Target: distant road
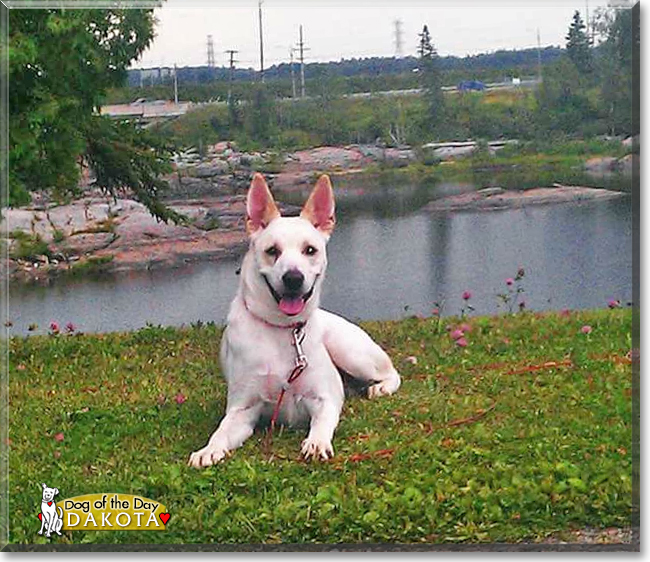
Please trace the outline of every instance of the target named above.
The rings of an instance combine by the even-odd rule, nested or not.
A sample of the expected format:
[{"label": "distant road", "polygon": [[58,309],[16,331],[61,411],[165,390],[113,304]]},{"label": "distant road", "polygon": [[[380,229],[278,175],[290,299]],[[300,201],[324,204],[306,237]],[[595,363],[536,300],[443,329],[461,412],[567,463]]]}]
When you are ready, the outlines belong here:
[{"label": "distant road", "polygon": [[[375,96],[401,96],[418,95],[422,93],[422,88],[397,90],[371,92],[364,92],[344,95],[343,97],[352,98],[365,98]],[[503,89],[533,88],[540,82],[536,79],[529,79],[527,80],[521,80],[520,84],[515,84],[510,81],[490,83],[485,83],[485,91]],[[458,92],[457,86],[443,86],[441,89],[446,92]]]},{"label": "distant road", "polygon": [[[124,104],[108,105],[101,108],[101,114],[106,115],[114,119],[135,120],[145,123],[149,123],[178,117],[196,108],[208,105],[225,105],[226,101],[220,100],[205,102],[181,102],[177,104],[166,100],[159,100],[149,101],[140,99],[130,104]],[[343,98],[361,98],[407,96],[414,96],[422,94],[422,88],[369,92],[362,92],[342,95]],[[515,85],[512,81],[489,83],[485,84],[485,91],[504,89],[514,90],[534,87],[540,82],[536,79],[526,79]],[[295,98],[287,97],[278,99],[282,102],[288,102],[301,99],[312,99],[311,95],[304,98]],[[441,89],[448,93],[456,93],[459,89],[455,86],[446,86]]]}]

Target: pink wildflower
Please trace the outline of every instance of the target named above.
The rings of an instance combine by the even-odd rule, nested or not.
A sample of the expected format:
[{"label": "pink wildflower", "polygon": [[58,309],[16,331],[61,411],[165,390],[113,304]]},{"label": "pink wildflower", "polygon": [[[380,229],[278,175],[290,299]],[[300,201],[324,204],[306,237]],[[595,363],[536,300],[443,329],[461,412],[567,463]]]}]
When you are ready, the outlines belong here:
[{"label": "pink wildflower", "polygon": [[620,300],[612,299],[608,301],[608,307],[611,309],[617,308],[621,306]]},{"label": "pink wildflower", "polygon": [[460,338],[455,341],[456,345],[463,348],[467,346],[468,344],[467,340],[463,337]]},{"label": "pink wildflower", "polygon": [[67,333],[72,333],[76,331],[76,327],[72,322],[68,322],[65,328]]},{"label": "pink wildflower", "polygon": [[60,432],[54,435],[54,437],[55,441],[60,442],[61,442],[64,440],[64,436],[63,432]]},{"label": "pink wildflower", "polygon": [[472,329],[471,325],[468,324],[468,323],[464,323],[460,325],[459,329],[466,333],[471,331]]},{"label": "pink wildflower", "polygon": [[581,328],[581,332],[584,334],[590,334],[592,331],[592,327],[588,325],[585,325]]},{"label": "pink wildflower", "polygon": [[469,291],[464,291],[462,295],[463,300],[467,300],[471,299],[472,295],[473,294]]},{"label": "pink wildflower", "polygon": [[413,365],[416,365],[418,361],[416,356],[409,356],[405,358],[405,362],[407,362]]},{"label": "pink wildflower", "polygon": [[456,340],[456,341],[464,337],[464,331],[461,329],[456,329],[452,331],[450,335],[452,339]]},{"label": "pink wildflower", "polygon": [[512,286],[514,283],[514,279],[512,278],[507,278],[505,281],[505,282],[508,286]]},{"label": "pink wildflower", "polygon": [[60,330],[58,323],[54,321],[53,320],[50,324],[50,331],[54,334],[58,334]]},{"label": "pink wildflower", "polygon": [[181,393],[179,393],[175,396],[175,400],[178,405],[183,404],[187,399],[185,395]]}]

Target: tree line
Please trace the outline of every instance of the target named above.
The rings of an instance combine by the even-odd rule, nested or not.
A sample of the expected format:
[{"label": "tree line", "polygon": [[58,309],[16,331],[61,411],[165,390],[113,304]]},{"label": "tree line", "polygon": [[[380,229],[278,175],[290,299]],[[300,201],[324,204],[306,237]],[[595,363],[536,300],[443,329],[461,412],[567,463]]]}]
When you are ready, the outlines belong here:
[{"label": "tree line", "polygon": [[[440,88],[450,77],[467,76],[467,71],[506,73],[505,62],[528,65],[535,51],[505,52],[462,59],[439,56],[426,25],[418,36],[418,58],[354,60],[310,66],[309,74],[311,99],[303,103],[283,103],[278,100],[288,81],[280,76],[287,68],[277,68],[279,79],[245,85],[246,89],[234,90],[228,106],[214,111],[199,128],[217,138],[238,138],[260,147],[381,140],[393,144],[452,138],[540,135],[636,134],[640,129],[633,96],[638,65],[639,41],[638,5],[632,10],[600,10],[592,27],[593,35],[588,34],[578,11],[568,26],[566,47],[559,56],[552,50],[542,72],[543,82],[534,94],[522,95],[508,103],[485,103],[479,94],[444,97]],[[23,204],[29,200],[29,191],[52,189],[64,195],[76,196],[81,168],[92,166],[99,185],[111,194],[127,188],[161,220],[175,219],[158,200],[166,185],[160,176],[169,170],[173,146],[167,133],[157,134],[128,123],[119,123],[100,116],[97,109],[107,102],[109,93],[123,88],[128,79],[128,67],[154,39],[154,11],[112,9],[46,9],[9,11],[9,200],[3,204]],[[365,103],[340,98],[353,80],[358,88],[374,84],[376,89],[391,89],[389,80],[408,75],[411,84],[425,93],[411,103],[399,98]],[[418,72],[398,72],[401,65],[418,67]],[[202,115],[194,112],[186,117],[190,121]]]},{"label": "tree line", "polygon": [[[451,55],[440,57],[439,64],[442,71],[459,71],[463,73],[472,73],[477,71],[494,70],[502,72],[492,74],[496,76],[511,72],[514,69],[536,69],[540,57],[542,64],[550,63],[562,55],[564,51],[561,47],[549,46],[539,49],[504,50],[461,57]],[[338,61],[305,63],[305,79],[315,78],[324,73],[338,77],[408,75],[419,68],[421,58],[413,56],[399,57],[373,57],[345,59]],[[178,84],[187,83],[199,84],[229,80],[232,71],[227,67],[196,66],[176,68]],[[127,87],[151,86],[169,83],[173,78],[173,68],[162,67],[145,69],[130,69],[127,73]],[[272,80],[277,79],[286,80],[291,78],[291,63],[281,63],[264,70],[265,79]],[[259,80],[259,72],[252,68],[235,68],[232,72],[233,80],[254,81]],[[294,72],[298,70],[298,62],[293,62]]]}]

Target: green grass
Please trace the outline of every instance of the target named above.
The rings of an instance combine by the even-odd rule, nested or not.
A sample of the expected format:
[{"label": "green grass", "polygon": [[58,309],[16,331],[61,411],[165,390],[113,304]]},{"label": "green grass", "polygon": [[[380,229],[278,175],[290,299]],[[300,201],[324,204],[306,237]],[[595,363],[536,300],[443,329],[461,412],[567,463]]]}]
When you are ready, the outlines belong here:
[{"label": "green grass", "polygon": [[[346,402],[334,442],[336,456],[328,463],[307,463],[298,458],[303,431],[285,430],[275,434],[270,448],[259,431],[223,464],[200,471],[185,466],[189,453],[202,446],[224,412],[226,388],[217,363],[220,329],[209,325],[180,329],[152,327],[124,334],[39,336],[10,339],[10,496],[10,543],[47,542],[36,534],[41,482],[60,488],[62,499],[89,493],[112,492],[137,494],[163,503],[173,516],[165,532],[65,532],[57,543],[432,543],[537,541],[551,533],[584,527],[630,526],[632,505],[631,408],[631,313],[630,309],[470,318],[466,349],[456,346],[444,327],[455,319],[413,318],[398,322],[372,322],[363,325],[390,354],[404,379],[396,395],[374,401],[352,396]],[[582,326],[591,325],[591,333],[583,334]]]},{"label": "green grass", "polygon": [[16,242],[10,252],[10,257],[14,259],[19,259],[31,261],[36,259],[41,256],[45,255],[51,258],[51,252],[47,243],[37,234],[29,234],[19,230],[15,230],[8,235]]}]

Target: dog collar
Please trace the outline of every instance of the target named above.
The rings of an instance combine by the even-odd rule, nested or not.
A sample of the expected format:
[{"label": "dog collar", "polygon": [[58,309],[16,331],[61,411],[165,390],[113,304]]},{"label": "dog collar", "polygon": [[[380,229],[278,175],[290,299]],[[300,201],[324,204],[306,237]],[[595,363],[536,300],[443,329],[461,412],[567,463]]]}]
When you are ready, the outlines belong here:
[{"label": "dog collar", "polygon": [[297,329],[302,329],[306,326],[306,321],[302,321],[289,324],[286,325],[282,324],[277,324],[270,322],[267,320],[254,313],[248,305],[245,298],[242,295],[242,300],[245,308],[255,319],[267,325],[275,328],[296,330]]}]

